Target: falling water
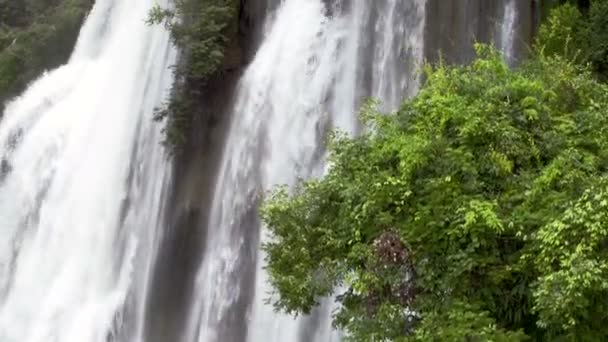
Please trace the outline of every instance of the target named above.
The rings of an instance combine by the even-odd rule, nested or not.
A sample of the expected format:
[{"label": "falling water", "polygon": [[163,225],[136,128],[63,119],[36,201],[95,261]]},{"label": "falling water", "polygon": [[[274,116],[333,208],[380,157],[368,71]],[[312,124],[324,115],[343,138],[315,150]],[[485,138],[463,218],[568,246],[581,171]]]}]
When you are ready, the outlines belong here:
[{"label": "falling water", "polygon": [[515,27],[517,16],[516,0],[507,0],[505,3],[503,16],[500,27],[500,36],[499,40],[500,44],[500,50],[503,52],[505,60],[509,63],[513,63],[515,55]]},{"label": "falling water", "polygon": [[[40,77],[24,94],[9,104],[0,125],[0,342],[145,342],[152,336],[143,336],[152,323],[148,301],[160,247],[170,243],[163,213],[172,175],[159,145],[160,131],[150,115],[172,81],[169,66],[175,62],[175,51],[170,48],[166,31],[145,26],[144,19],[152,3],[166,4],[164,0],[96,0],[69,64]],[[329,297],[309,316],[296,318],[275,313],[263,301],[272,295],[259,246],[267,237],[256,212],[265,192],[277,184],[295,185],[299,179],[322,176],[327,168],[324,142],[329,130],[337,128],[354,135],[360,131],[356,113],[365,97],[379,98],[382,111],[393,111],[405,97],[415,95],[420,83],[419,69],[430,49],[453,49],[456,62],[470,58],[469,40],[477,31],[489,31],[487,23],[473,20],[497,15],[487,1],[395,0],[266,0],[269,9],[261,45],[237,86],[231,110],[231,120],[208,219],[200,263],[182,331],[181,342],[338,342],[342,335],[331,328],[331,315],[337,304]],[[515,56],[515,35],[523,15],[513,0],[507,0],[497,39],[510,62]],[[163,260],[172,267],[175,260]]]},{"label": "falling water", "polygon": [[148,277],[161,231],[164,193],[169,185],[170,174],[159,143],[160,131],[151,118],[154,106],[164,97],[166,88],[171,84],[171,73],[167,68],[175,60],[167,34],[162,29],[146,27],[144,20],[154,1],[98,0],[81,32],[77,46],[68,64],[41,77],[21,96],[8,105],[0,125],[0,157],[2,164],[0,177],[0,342],[106,342],[112,340],[139,341],[145,313],[144,308]]},{"label": "falling water", "polygon": [[[270,291],[263,270],[263,255],[258,255],[260,236],[257,209],[262,193],[277,184],[294,184],[299,179],[322,175],[324,167],[323,143],[328,129],[337,127],[354,134],[357,129],[356,109],[365,95],[385,99],[385,108],[394,109],[404,96],[415,91],[417,84],[415,72],[422,62],[422,41],[424,22],[424,1],[353,1],[285,0],[279,7],[268,23],[263,42],[239,84],[233,111],[232,123],[216,188],[208,229],[205,253],[198,276],[191,320],[184,340],[204,342],[249,340],[253,342],[292,341],[338,341],[340,335],[330,328],[331,299],[312,316],[297,320],[291,317],[276,314],[264,302]],[[365,93],[360,93],[359,89],[370,89]]]}]

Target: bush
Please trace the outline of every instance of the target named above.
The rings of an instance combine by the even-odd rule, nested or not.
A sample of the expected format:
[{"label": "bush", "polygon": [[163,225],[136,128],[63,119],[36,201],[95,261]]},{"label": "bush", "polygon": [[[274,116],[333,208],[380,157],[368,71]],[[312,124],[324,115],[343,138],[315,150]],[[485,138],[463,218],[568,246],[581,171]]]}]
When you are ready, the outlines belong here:
[{"label": "bush", "polygon": [[537,43],[541,48],[543,53],[549,56],[560,55],[572,60],[583,62],[586,60],[586,52],[588,49],[587,33],[585,28],[583,15],[575,5],[567,3],[552,10],[546,22],[540,27],[537,39]]},{"label": "bush", "polygon": [[553,9],[546,22],[541,27],[536,41],[540,51],[548,56],[555,55],[560,55],[581,64],[588,64],[599,78],[605,81],[608,77],[608,0],[596,0],[591,2],[589,8],[579,8],[571,3],[566,3]]},{"label": "bush", "polygon": [[330,141],[330,172],[322,179],[306,181],[293,190],[280,188],[268,195],[261,213],[274,239],[265,245],[270,281],[278,293],[277,308],[290,313],[307,313],[324,297],[332,295],[337,288],[348,289],[337,296],[342,304],[333,321],[355,341],[519,341],[528,338],[557,340],[574,336],[586,341],[608,333],[608,319],[602,314],[608,294],[605,244],[608,221],[598,211],[604,203],[605,175],[608,169],[608,87],[598,82],[583,68],[559,56],[541,56],[511,71],[496,51],[478,45],[478,58],[469,66],[427,68],[426,83],[416,97],[404,103],[396,114],[384,116],[371,104],[364,108],[361,115],[371,132],[353,139],[336,133]]}]

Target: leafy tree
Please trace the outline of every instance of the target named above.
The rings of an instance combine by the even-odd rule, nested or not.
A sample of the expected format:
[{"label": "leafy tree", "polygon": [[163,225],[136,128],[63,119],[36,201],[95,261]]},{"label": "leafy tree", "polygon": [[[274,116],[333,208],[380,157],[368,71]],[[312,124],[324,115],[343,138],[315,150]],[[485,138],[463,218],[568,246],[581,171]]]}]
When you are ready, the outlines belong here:
[{"label": "leafy tree", "polygon": [[593,341],[608,335],[608,317],[603,314],[608,296],[606,285],[606,215],[598,213],[607,200],[605,176],[608,166],[608,87],[597,82],[587,70],[563,56],[540,56],[511,71],[496,51],[480,44],[477,58],[471,65],[426,67],[426,82],[419,94],[391,115],[381,115],[372,102],[364,107],[361,115],[370,132],[353,139],[337,132],[330,137],[330,172],[321,179],[305,181],[293,190],[281,187],[269,194],[260,213],[274,238],[265,245],[270,281],[279,295],[275,308],[294,314],[310,312],[322,297],[336,295],[342,306],[333,320],[354,341],[475,341],[570,340]]},{"label": "leafy tree", "polygon": [[545,25],[541,26],[537,43],[542,52],[549,55],[559,54],[580,64],[590,64],[597,76],[603,80],[608,79],[608,0],[593,0],[577,6],[570,3],[566,3],[553,9]]},{"label": "leafy tree", "polygon": [[587,32],[584,24],[584,20],[583,16],[579,9],[574,5],[567,3],[552,10],[545,24],[540,27],[537,42],[541,47],[544,53],[548,55],[562,55],[572,60],[585,61],[584,51],[588,50]]}]

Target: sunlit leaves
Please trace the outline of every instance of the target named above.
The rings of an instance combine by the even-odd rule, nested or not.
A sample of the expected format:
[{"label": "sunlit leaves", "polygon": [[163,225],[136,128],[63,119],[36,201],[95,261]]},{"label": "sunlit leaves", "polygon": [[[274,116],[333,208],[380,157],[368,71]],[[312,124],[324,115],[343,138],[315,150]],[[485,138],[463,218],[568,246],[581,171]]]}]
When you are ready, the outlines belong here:
[{"label": "sunlit leaves", "polygon": [[535,307],[540,315],[539,325],[547,328],[554,334],[565,333],[571,336],[588,336],[589,340],[607,336],[608,332],[605,319],[595,315],[602,315],[608,308],[608,249],[608,184],[605,178],[598,178],[594,186],[589,189],[577,200],[570,204],[563,214],[550,222],[538,231],[536,239],[538,246],[533,257],[541,275],[535,285],[534,297],[536,301]]},{"label": "sunlit leaves", "polygon": [[[416,97],[404,103],[395,115],[381,115],[372,101],[363,107],[363,120],[369,129],[357,139],[334,133],[330,141],[330,171],[323,179],[305,182],[292,191],[282,188],[268,197],[261,213],[274,238],[266,246],[270,279],[280,295],[275,307],[288,312],[308,312],[323,296],[338,294],[342,304],[334,322],[349,333],[349,338],[356,341],[412,340],[463,341],[520,341],[527,334],[534,338],[570,336],[574,333],[593,338],[596,325],[607,322],[589,324],[593,312],[602,311],[605,294],[603,240],[608,222],[595,214],[608,199],[598,199],[577,212],[572,206],[590,202],[583,195],[594,190],[608,168],[608,88],[596,82],[588,71],[560,57],[539,57],[511,71],[497,52],[486,46],[477,46],[479,58],[469,66],[427,68],[426,83]],[[407,262],[380,265],[376,251],[377,241],[387,234],[395,234],[408,252]],[[414,301],[399,301],[398,289],[415,289]],[[574,221],[586,217],[588,223]]]}]

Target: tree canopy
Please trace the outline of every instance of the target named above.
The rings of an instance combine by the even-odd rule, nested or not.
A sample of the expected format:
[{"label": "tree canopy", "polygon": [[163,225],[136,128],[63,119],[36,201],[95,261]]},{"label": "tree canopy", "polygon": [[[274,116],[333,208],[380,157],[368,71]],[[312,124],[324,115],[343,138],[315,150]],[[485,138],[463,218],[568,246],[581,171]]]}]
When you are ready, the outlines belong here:
[{"label": "tree canopy", "polygon": [[324,297],[336,295],[341,305],[333,320],[354,341],[486,341],[559,340],[601,341],[608,335],[608,248],[608,175],[608,85],[599,82],[588,68],[566,55],[536,53],[529,61],[511,70],[498,52],[489,46],[477,45],[478,57],[468,66],[427,66],[426,80],[419,94],[390,116],[380,113],[373,102],[363,107],[361,117],[369,132],[355,138],[334,132],[329,141],[329,172],[324,178],[304,181],[294,189],[280,187],[269,194],[260,212],[273,237],[265,246],[270,281],[279,295],[275,308],[290,313],[307,313]]}]

